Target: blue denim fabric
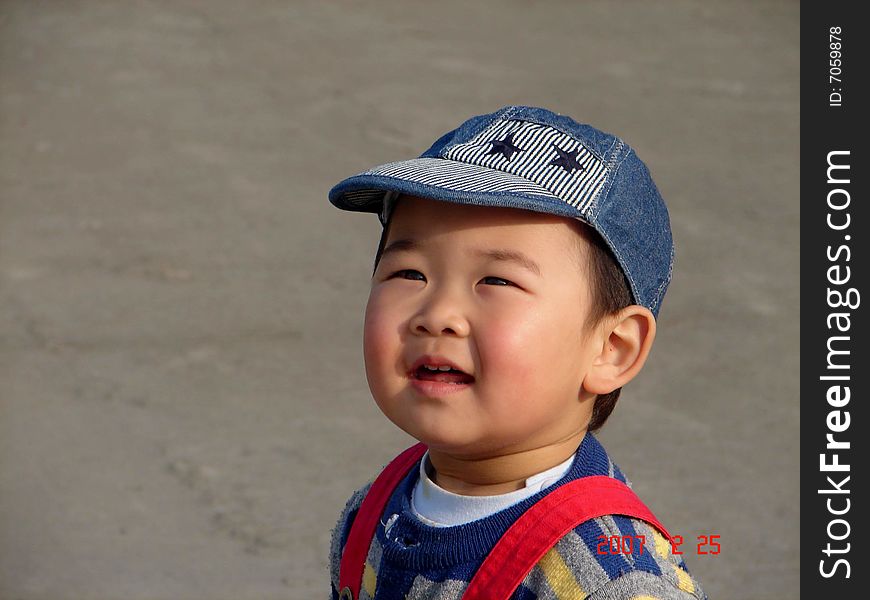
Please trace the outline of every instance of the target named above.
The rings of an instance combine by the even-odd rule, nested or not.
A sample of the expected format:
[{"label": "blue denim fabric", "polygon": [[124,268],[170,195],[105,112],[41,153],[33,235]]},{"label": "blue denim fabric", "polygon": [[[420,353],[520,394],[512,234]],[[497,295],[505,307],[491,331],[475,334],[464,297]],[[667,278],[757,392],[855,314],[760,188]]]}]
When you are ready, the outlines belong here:
[{"label": "blue denim fabric", "polygon": [[[440,138],[418,158],[379,166],[341,181],[329,193],[329,201],[340,209],[377,213],[383,226],[387,223],[391,203],[384,205],[385,196],[395,198],[401,194],[457,203],[532,210],[581,220],[601,234],[627,277],[635,302],[648,308],[657,316],[672,273],[674,250],[667,208],[645,165],[631,148],[617,137],[542,108],[509,106],[490,114],[473,117]],[[492,151],[494,141],[508,134],[520,136],[516,146],[525,145],[510,157],[500,157]],[[583,164],[578,170],[554,163],[559,150],[567,151]]]}]

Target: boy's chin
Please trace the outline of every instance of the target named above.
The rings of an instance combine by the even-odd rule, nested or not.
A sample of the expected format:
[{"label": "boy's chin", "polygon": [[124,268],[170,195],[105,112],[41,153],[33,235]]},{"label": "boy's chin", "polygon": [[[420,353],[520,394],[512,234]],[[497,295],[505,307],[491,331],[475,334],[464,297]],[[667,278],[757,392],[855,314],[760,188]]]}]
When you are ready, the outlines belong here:
[{"label": "boy's chin", "polygon": [[442,452],[453,454],[464,454],[474,449],[477,445],[476,441],[462,435],[455,430],[451,430],[442,427],[430,428],[419,426],[403,426],[397,423],[398,426],[406,433],[431,449]]},{"label": "boy's chin", "polygon": [[410,435],[427,446],[430,450],[457,457],[463,457],[472,458],[490,454],[497,450],[497,446],[472,436],[460,436],[454,432],[424,431],[416,430],[412,431],[404,430]]}]

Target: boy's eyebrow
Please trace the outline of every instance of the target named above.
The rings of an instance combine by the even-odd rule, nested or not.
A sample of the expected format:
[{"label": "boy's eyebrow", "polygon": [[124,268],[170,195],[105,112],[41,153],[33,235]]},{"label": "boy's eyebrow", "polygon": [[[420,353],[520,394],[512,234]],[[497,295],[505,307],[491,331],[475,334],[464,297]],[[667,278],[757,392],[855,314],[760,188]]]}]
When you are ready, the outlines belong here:
[{"label": "boy's eyebrow", "polygon": [[[518,251],[506,249],[473,249],[472,254],[495,261],[499,261],[512,262],[516,263],[540,277],[541,275],[541,270],[538,264],[524,254]],[[382,257],[391,252],[408,251],[420,249],[421,245],[416,241],[411,239],[404,238],[394,240],[387,245],[382,252]]]},{"label": "boy's eyebrow", "polygon": [[476,249],[473,254],[480,256],[496,261],[504,261],[516,263],[540,277],[541,275],[541,270],[538,264],[521,252],[505,249]]},{"label": "boy's eyebrow", "polygon": [[396,239],[389,243],[382,251],[381,256],[386,256],[389,252],[407,251],[419,249],[420,245],[415,241],[411,239]]}]

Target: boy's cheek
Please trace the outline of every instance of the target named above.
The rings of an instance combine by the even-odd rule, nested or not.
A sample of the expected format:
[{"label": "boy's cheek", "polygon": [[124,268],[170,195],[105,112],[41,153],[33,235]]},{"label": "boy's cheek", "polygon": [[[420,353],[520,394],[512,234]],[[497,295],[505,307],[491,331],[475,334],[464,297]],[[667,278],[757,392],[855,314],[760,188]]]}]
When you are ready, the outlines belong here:
[{"label": "boy's cheek", "polygon": [[400,351],[398,336],[398,325],[393,315],[391,319],[389,312],[382,311],[375,308],[366,311],[363,333],[363,349],[366,371],[370,378],[386,368],[388,364],[395,363],[399,358]]},{"label": "boy's cheek", "polygon": [[487,330],[486,341],[482,343],[481,353],[490,377],[489,382],[505,388],[506,391],[522,390],[525,394],[532,390],[543,391],[548,385],[555,384],[566,370],[572,370],[575,349],[566,341],[572,337],[570,332],[557,328],[546,329],[533,326],[528,326],[518,326],[491,328]]},{"label": "boy's cheek", "polygon": [[391,300],[391,295],[382,290],[375,288],[370,293],[366,306],[364,320],[364,324],[366,329],[384,326],[388,320],[396,320],[397,308],[395,301]]},{"label": "boy's cheek", "polygon": [[384,309],[377,295],[373,292],[370,296],[367,304],[364,317],[364,335],[367,343],[370,337],[374,337],[378,335],[380,329],[383,329],[385,314],[389,314]]},{"label": "boy's cheek", "polygon": [[543,330],[527,315],[519,315],[505,318],[489,324],[475,332],[477,336],[477,342],[481,347],[481,351],[486,353],[488,362],[492,365],[519,373],[535,367],[552,343],[552,335],[546,336],[547,332]]},{"label": "boy's cheek", "polygon": [[524,395],[537,386],[542,378],[546,379],[547,374],[542,363],[539,349],[527,343],[525,338],[514,331],[507,329],[489,334],[486,340],[479,348],[481,361],[483,369],[481,383],[485,383],[492,396],[492,400],[496,405],[492,410],[516,410],[503,400],[512,397],[516,394]]},{"label": "boy's cheek", "polygon": [[374,325],[367,322],[364,328],[363,343],[363,349],[366,371],[369,372],[377,369],[382,361],[387,349],[382,336]]}]

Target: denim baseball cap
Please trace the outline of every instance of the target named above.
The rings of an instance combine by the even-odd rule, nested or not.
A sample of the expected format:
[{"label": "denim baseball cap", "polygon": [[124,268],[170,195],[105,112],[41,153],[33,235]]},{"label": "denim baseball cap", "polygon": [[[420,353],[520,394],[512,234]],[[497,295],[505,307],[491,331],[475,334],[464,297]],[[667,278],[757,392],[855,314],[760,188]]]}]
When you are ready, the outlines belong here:
[{"label": "denim baseball cap", "polygon": [[380,165],[340,182],[329,191],[329,200],[334,206],[346,210],[376,213],[385,228],[397,198],[402,194],[454,203],[523,209],[578,219],[599,232],[628,279],[634,302],[650,309],[656,318],[672,274],[674,250],[667,208],[646,167],[633,150],[619,138],[545,109],[525,106],[509,106],[489,114],[473,117],[439,139],[418,158]]}]

